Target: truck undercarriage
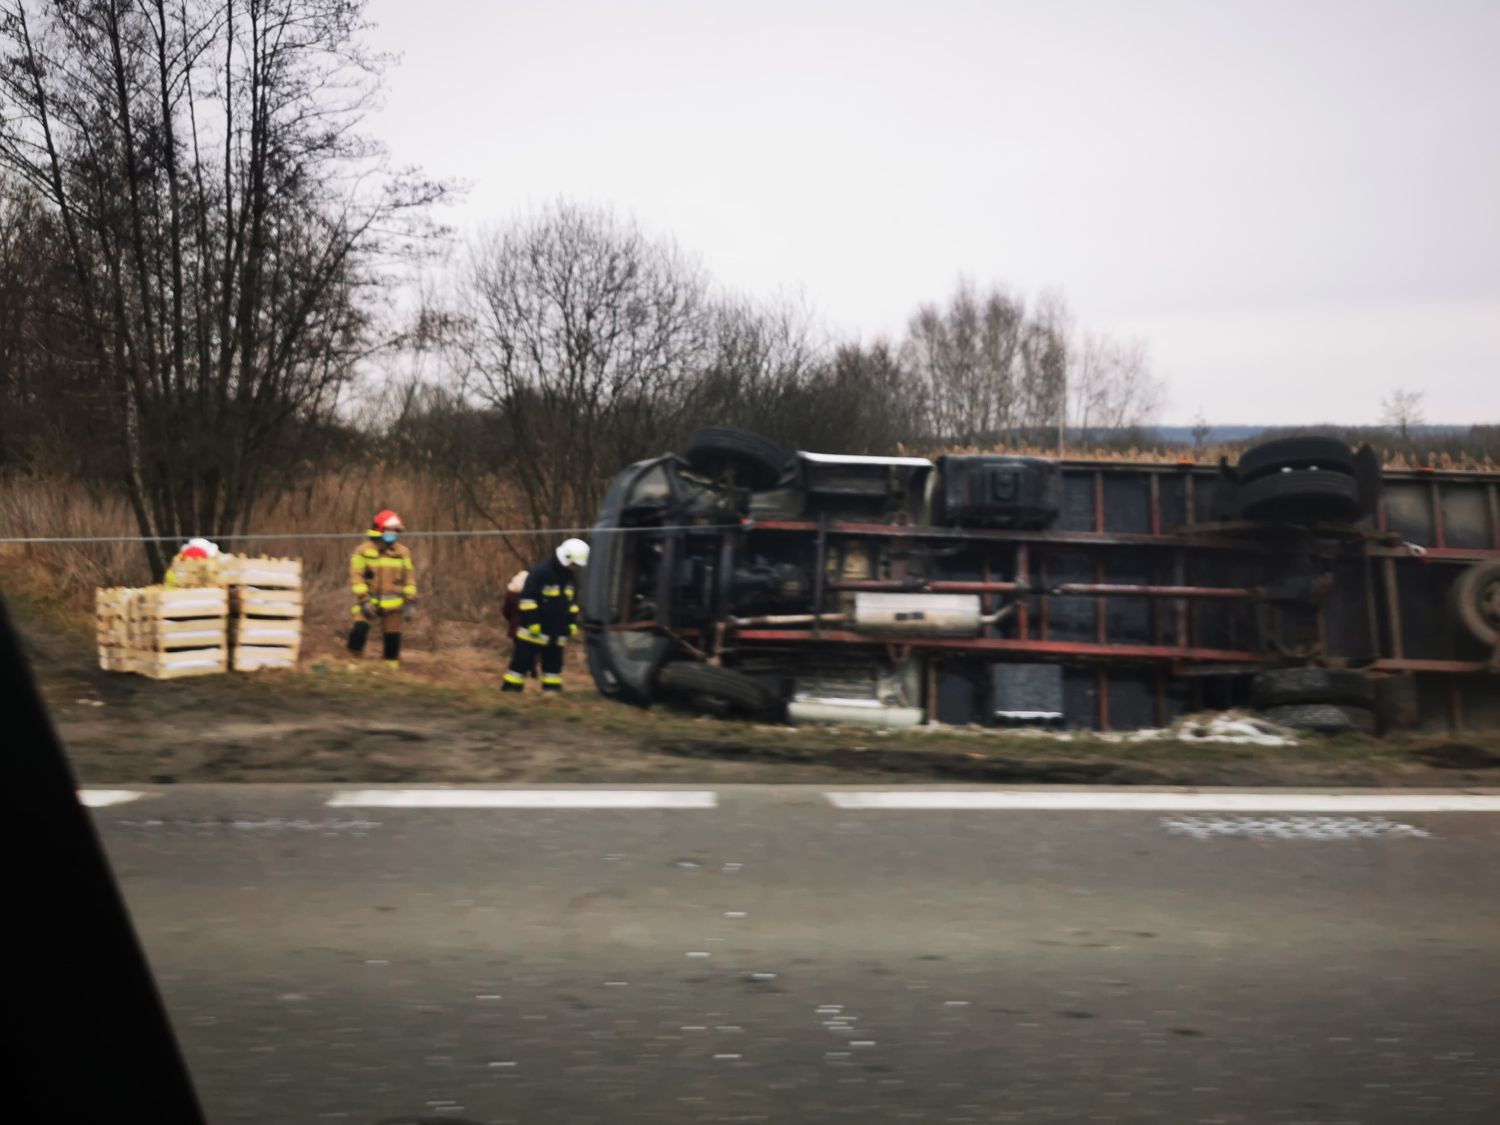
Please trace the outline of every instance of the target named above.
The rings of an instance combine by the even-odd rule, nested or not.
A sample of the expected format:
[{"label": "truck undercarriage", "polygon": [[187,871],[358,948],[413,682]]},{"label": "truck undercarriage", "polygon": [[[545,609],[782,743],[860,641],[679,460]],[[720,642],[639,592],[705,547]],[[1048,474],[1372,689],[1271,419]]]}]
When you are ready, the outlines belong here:
[{"label": "truck undercarriage", "polygon": [[694,436],[688,451],[635,464],[616,479],[601,508],[583,603],[590,667],[602,693],[640,705],[664,698],[713,713],[901,727],[924,723],[1129,728],[1164,726],[1183,713],[1255,704],[1296,725],[1339,729],[1500,727],[1500,477],[1494,474],[1380,470],[1372,453],[1313,436],[1266,443],[1230,466],[1071,461],[996,456],[871,458],[802,453],[790,458],[754,435],[719,429]]}]

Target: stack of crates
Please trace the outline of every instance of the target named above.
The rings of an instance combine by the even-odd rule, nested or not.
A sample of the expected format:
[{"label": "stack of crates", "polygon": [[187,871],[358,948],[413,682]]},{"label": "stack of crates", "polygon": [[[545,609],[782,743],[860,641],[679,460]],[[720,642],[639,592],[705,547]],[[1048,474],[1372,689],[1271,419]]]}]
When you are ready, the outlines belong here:
[{"label": "stack of crates", "polygon": [[129,639],[127,624],[130,605],[138,590],[129,586],[96,589],[96,636],[98,647],[100,668],[107,671],[131,672],[128,653]]},{"label": "stack of crates", "polygon": [[170,581],[173,586],[187,588],[216,587],[226,585],[222,572],[224,555],[208,558],[183,558],[179,556],[173,559],[170,565]]},{"label": "stack of crates", "polygon": [[295,667],[299,655],[303,612],[302,560],[285,558],[251,558],[237,556],[223,562],[220,577],[229,587],[232,634],[232,668],[237,671]]},{"label": "stack of crates", "polygon": [[226,672],[228,665],[228,597],[224,588],[173,588],[155,586],[131,590],[124,621],[125,649],[124,666],[113,670],[131,671],[157,680]]}]

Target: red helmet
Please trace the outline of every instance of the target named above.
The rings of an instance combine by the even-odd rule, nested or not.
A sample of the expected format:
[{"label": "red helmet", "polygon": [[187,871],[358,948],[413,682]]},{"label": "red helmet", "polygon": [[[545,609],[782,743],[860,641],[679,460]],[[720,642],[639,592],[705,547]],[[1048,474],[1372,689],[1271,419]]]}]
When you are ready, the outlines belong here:
[{"label": "red helmet", "polygon": [[196,537],[189,540],[179,553],[179,557],[185,559],[207,559],[215,557],[219,552],[217,545],[204,538]]},{"label": "red helmet", "polygon": [[382,532],[387,530],[404,531],[404,525],[397,513],[392,510],[386,509],[376,514],[372,522],[372,530]]}]

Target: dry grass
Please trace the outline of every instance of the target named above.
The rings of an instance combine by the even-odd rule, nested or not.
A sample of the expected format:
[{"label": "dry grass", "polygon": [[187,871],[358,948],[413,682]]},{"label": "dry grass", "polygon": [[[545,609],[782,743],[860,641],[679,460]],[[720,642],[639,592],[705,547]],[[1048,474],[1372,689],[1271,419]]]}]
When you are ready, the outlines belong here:
[{"label": "dry grass", "polygon": [[[125,502],[93,493],[81,485],[66,481],[0,478],[0,537],[80,537],[137,534]],[[0,544],[7,590],[22,586],[38,597],[65,599],[91,591],[94,586],[145,581],[145,562],[139,545],[126,543],[42,546]]]},{"label": "dry grass", "polygon": [[[272,537],[232,545],[237,552],[302,558],[308,602],[304,654],[312,660],[348,660],[340,649],[349,622],[348,563],[373,512],[388,506],[402,513],[412,530],[461,530],[477,524],[450,490],[434,478],[374,465],[361,474],[323,474],[269,507],[255,521],[251,531]],[[506,648],[499,611],[507,581],[545,541],[486,536],[467,538],[411,538],[422,595],[419,614],[408,624],[407,635],[415,669],[464,678],[496,673],[496,652]],[[95,586],[146,584],[151,579],[144,551],[137,542],[45,545],[0,545],[0,571],[7,596],[24,599],[29,609],[86,629]],[[127,504],[74,483],[32,478],[0,480],[0,537],[135,536],[138,532]],[[525,521],[504,496],[485,497],[490,510],[513,527]],[[331,533],[337,538],[296,539],[291,536]]]}]

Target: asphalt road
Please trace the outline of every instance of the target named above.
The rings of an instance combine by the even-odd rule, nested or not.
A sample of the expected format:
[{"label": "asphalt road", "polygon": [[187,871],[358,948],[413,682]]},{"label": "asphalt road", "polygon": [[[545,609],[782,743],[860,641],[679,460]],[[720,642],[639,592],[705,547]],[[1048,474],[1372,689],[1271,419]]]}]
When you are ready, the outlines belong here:
[{"label": "asphalt road", "polygon": [[674,798],[710,808],[400,808],[329,805],[333,787],[169,787],[95,811],[212,1122],[372,1122],[412,1115],[515,1123],[860,1122],[1475,1123],[1500,1122],[1500,812],[1239,811],[835,808],[819,788],[740,788]]}]

